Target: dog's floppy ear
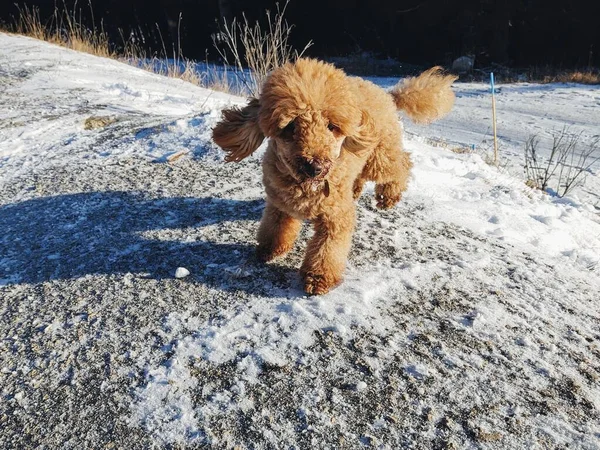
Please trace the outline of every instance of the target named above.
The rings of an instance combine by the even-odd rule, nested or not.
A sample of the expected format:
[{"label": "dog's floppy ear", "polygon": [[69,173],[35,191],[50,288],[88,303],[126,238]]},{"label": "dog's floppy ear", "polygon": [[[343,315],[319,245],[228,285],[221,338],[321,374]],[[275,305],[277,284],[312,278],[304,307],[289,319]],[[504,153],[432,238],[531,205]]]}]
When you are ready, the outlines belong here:
[{"label": "dog's floppy ear", "polygon": [[362,110],[362,119],[360,125],[353,134],[346,137],[343,144],[344,148],[353,153],[359,154],[372,148],[376,143],[377,139],[376,134],[374,131],[374,124],[370,115],[366,112]]},{"label": "dog's floppy ear", "polygon": [[212,137],[216,144],[220,146],[227,154],[225,158],[226,162],[238,162],[252,154],[262,143],[264,139],[264,135],[260,129],[258,122],[258,115],[260,108],[258,99],[251,99],[245,107],[241,108],[237,107],[226,109],[222,111],[223,118],[213,129]]}]

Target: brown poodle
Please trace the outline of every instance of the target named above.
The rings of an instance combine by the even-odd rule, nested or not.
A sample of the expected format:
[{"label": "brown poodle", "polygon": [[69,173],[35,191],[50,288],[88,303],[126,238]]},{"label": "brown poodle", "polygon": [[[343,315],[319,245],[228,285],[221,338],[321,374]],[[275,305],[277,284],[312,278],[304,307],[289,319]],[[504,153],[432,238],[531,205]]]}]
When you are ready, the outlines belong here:
[{"label": "brown poodle", "polygon": [[252,99],[246,107],[223,110],[223,118],[213,130],[214,141],[227,152],[226,161],[240,161],[256,150],[267,136],[270,140],[263,161],[263,178],[267,199],[258,234],[258,256],[266,262],[283,255],[292,248],[304,220],[312,221],[315,232],[308,245],[301,271],[305,291],[309,294],[324,294],[341,282],[355,224],[355,200],[360,196],[365,181],[374,181],[377,206],[383,209],[391,208],[398,202],[407,186],[411,164],[409,155],[403,151],[402,132],[396,112],[402,109],[414,122],[427,123],[451,111],[455,96],[450,87],[456,77],[442,74],[439,67],[432,68],[415,78],[408,78],[388,92],[368,81],[347,75],[330,64],[311,59],[300,59],[274,70],[265,82],[259,99]]}]

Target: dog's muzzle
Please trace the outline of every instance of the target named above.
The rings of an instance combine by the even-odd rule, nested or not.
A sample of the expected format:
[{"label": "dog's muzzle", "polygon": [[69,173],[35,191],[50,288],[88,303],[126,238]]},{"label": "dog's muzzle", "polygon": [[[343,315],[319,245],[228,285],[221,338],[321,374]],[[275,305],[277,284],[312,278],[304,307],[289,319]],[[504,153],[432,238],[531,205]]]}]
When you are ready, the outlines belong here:
[{"label": "dog's muzzle", "polygon": [[308,178],[317,179],[323,179],[327,174],[331,168],[332,163],[329,161],[317,159],[312,159],[298,158],[298,166],[299,172],[303,175]]}]

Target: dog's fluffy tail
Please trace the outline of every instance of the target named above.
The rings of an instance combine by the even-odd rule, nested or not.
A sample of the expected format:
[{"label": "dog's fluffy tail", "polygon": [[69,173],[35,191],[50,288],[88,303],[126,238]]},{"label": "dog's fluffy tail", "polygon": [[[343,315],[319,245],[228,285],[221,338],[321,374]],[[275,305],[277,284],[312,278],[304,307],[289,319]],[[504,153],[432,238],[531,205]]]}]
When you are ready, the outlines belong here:
[{"label": "dog's fluffy tail", "polygon": [[450,86],[457,78],[456,76],[443,74],[441,67],[437,66],[424,72],[418,76],[405,79],[397,84],[390,92],[398,109],[404,111],[415,123],[429,123],[444,116],[451,111],[454,102],[455,96]]}]

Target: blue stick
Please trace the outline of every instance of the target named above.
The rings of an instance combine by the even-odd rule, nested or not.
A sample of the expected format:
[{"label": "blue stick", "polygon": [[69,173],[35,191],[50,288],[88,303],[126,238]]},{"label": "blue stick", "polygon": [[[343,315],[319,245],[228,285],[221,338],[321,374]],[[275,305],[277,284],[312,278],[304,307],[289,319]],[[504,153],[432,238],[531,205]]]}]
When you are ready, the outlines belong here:
[{"label": "blue stick", "polygon": [[492,100],[492,116],[493,124],[494,146],[494,162],[497,166],[498,162],[498,148],[497,135],[496,112],[495,98],[494,77],[493,72],[491,72],[490,75],[491,90]]}]

